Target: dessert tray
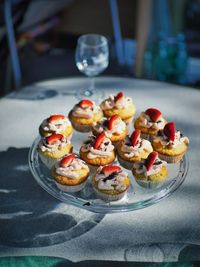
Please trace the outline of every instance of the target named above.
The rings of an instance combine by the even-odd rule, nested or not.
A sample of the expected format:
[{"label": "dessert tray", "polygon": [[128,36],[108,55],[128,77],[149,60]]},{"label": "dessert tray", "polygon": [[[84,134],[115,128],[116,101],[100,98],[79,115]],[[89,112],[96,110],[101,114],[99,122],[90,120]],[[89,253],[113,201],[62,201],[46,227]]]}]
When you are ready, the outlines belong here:
[{"label": "dessert tray", "polygon": [[[29,152],[29,165],[32,173],[39,185],[51,195],[64,203],[73,205],[83,209],[98,213],[112,213],[130,211],[144,208],[156,203],[172,194],[182,183],[187,175],[189,164],[187,155],[186,154],[179,163],[173,164],[168,164],[169,175],[166,181],[158,187],[153,189],[144,188],[137,184],[130,170],[126,170],[131,180],[132,184],[124,198],[118,201],[109,202],[105,202],[97,197],[92,187],[90,176],[86,185],[82,191],[75,193],[67,193],[58,189],[52,177],[49,169],[44,165],[40,159],[37,151],[37,147],[40,140],[39,136],[33,143]],[[81,133],[75,131],[72,138],[73,152],[78,154],[80,147],[84,140],[86,140],[89,134]],[[114,163],[118,163],[117,158]],[[91,176],[94,174],[91,170]]]}]

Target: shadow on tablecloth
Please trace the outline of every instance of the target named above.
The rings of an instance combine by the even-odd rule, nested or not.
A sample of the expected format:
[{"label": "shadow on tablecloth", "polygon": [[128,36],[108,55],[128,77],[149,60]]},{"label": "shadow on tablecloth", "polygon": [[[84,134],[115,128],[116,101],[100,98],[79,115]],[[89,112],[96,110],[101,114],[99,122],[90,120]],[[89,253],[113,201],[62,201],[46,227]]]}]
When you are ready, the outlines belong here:
[{"label": "shadow on tablecloth", "polygon": [[48,246],[64,242],[70,240],[87,232],[97,225],[105,215],[96,214],[68,205],[62,203],[53,198],[40,187],[33,178],[28,166],[28,148],[10,148],[4,152],[0,152],[0,222],[0,245],[23,247],[35,247]]}]

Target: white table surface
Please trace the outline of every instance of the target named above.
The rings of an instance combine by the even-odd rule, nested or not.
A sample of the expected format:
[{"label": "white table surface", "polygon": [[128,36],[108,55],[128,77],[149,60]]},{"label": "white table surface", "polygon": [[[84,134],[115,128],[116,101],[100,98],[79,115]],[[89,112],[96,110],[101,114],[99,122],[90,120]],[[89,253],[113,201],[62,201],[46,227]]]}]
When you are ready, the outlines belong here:
[{"label": "white table surface", "polygon": [[[0,100],[0,170],[0,256],[14,256],[37,255],[62,257],[74,262],[86,260],[146,261],[179,261],[181,253],[189,247],[195,247],[195,251],[200,250],[200,213],[199,209],[200,197],[200,91],[191,88],[150,81],[130,79],[126,78],[105,77],[96,79],[96,86],[107,95],[122,90],[128,95],[132,97],[137,107],[137,115],[149,107],[158,107],[169,121],[174,120],[183,133],[190,138],[189,154],[190,167],[186,179],[180,188],[169,197],[153,206],[144,209],[126,213],[109,214],[105,215],[93,213],[59,202],[43,190],[36,182],[29,171],[28,162],[28,150],[38,133],[38,127],[43,119],[53,113],[67,113],[78,100],[73,96],[76,89],[87,84],[87,80],[83,78],[61,79],[42,82],[25,88],[18,92],[15,92]],[[187,253],[188,260],[200,260],[200,253]]]}]

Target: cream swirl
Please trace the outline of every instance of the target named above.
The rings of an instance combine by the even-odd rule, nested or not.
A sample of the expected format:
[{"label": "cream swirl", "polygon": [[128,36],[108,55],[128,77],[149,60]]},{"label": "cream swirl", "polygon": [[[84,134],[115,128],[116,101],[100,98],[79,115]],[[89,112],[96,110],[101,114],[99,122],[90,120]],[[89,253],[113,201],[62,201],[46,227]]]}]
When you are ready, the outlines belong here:
[{"label": "cream swirl", "polygon": [[59,133],[66,129],[66,127],[71,126],[71,123],[67,117],[64,117],[66,118],[56,120],[54,121],[48,122],[48,119],[46,119],[42,122],[41,127],[43,130],[48,132],[48,131],[52,133]]},{"label": "cream swirl", "polygon": [[163,129],[166,123],[166,122],[162,116],[157,122],[153,122],[150,117],[150,116],[145,113],[146,112],[141,112],[140,116],[139,117],[140,121],[139,122],[139,126],[146,127],[144,128],[149,128],[157,130],[159,130]]},{"label": "cream swirl", "polygon": [[96,137],[94,136],[90,136],[88,140],[82,145],[81,150],[83,152],[88,152],[87,156],[89,159],[93,159],[99,157],[109,157],[113,155],[114,147],[111,142],[109,138],[105,137],[103,141],[99,147],[100,148],[96,149],[93,147],[95,140]]},{"label": "cream swirl", "polygon": [[139,156],[141,152],[146,151],[144,152],[149,152],[149,153],[153,151],[153,149],[151,143],[147,140],[139,138],[139,139],[136,145],[134,146],[132,146],[131,142],[129,137],[127,136],[122,142],[121,150],[125,153],[123,154],[128,158],[130,158]]},{"label": "cream swirl", "polygon": [[133,165],[133,168],[137,174],[142,174],[146,176],[147,177],[151,175],[153,175],[159,173],[161,171],[162,167],[167,165],[167,162],[159,159],[160,158],[157,158],[151,167],[149,171],[147,171],[146,164],[145,166],[146,160],[144,159],[139,162],[135,162]]},{"label": "cream swirl", "polygon": [[93,124],[93,129],[97,132],[99,133],[104,132],[105,132],[106,136],[109,138],[113,135],[111,134],[116,134],[121,135],[126,130],[126,126],[125,122],[121,120],[121,118],[118,119],[115,123],[112,130],[109,130],[108,127],[108,121],[105,117],[103,120],[94,125]]},{"label": "cream swirl", "polygon": [[101,110],[99,106],[97,106],[93,101],[93,106],[90,106],[83,108],[79,105],[77,104],[73,107],[72,111],[72,115],[75,117],[89,119],[93,118],[94,114],[96,114],[100,112],[101,112]]},{"label": "cream swirl", "polygon": [[120,192],[123,192],[127,188],[124,182],[125,178],[128,176],[126,172],[122,170],[122,171],[115,173],[112,174],[108,176],[105,176],[105,174],[101,172],[102,167],[99,167],[96,174],[95,179],[98,183],[98,188],[101,190],[116,190]]},{"label": "cream swirl", "polygon": [[61,163],[57,162],[56,163],[55,165],[56,173],[62,176],[64,176],[72,179],[76,179],[80,177],[80,173],[76,171],[78,171],[82,169],[86,169],[89,173],[89,168],[84,161],[77,157],[67,166],[63,167],[59,165]]},{"label": "cream swirl", "polygon": [[58,139],[55,143],[51,144],[48,143],[46,139],[47,138],[42,138],[39,143],[39,147],[42,152],[54,152],[60,150],[62,150],[66,145],[71,144],[70,140],[63,136],[63,138],[62,139]]},{"label": "cream swirl", "polygon": [[153,138],[153,142],[159,143],[164,146],[168,146],[172,148],[174,148],[178,146],[179,145],[185,143],[183,144],[187,145],[189,144],[189,140],[188,137],[181,135],[183,134],[179,131],[176,131],[175,135],[175,139],[174,141],[170,140],[169,139],[164,133],[165,132],[161,131],[160,130],[159,135],[158,135]]},{"label": "cream swirl", "polygon": [[119,109],[128,108],[129,105],[132,105],[133,102],[131,98],[129,97],[127,97],[123,96],[120,100],[116,101],[115,100],[115,96],[111,95],[110,94],[109,98],[108,98],[102,102],[100,106],[103,109],[101,110],[106,110],[114,108],[114,107]]}]

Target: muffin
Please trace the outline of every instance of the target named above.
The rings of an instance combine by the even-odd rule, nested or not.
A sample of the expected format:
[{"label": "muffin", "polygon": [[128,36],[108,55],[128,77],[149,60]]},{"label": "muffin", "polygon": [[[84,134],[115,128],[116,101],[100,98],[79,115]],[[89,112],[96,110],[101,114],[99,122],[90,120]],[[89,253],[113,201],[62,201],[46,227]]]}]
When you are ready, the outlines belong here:
[{"label": "muffin", "polygon": [[86,99],[81,101],[73,107],[69,114],[69,118],[74,128],[75,129],[80,132],[87,132],[91,131],[91,126],[92,128],[93,123],[96,123],[102,119],[103,115],[103,114],[99,106],[96,105],[93,101],[87,100]]},{"label": "muffin", "polygon": [[107,137],[113,142],[116,142],[122,140],[126,137],[127,131],[125,122],[121,119],[119,115],[114,115],[109,118],[104,118],[99,122],[93,125],[92,130],[93,134],[96,136],[100,134],[102,132],[104,132]]},{"label": "muffin", "polygon": [[131,184],[130,180],[127,173],[121,169],[122,168],[116,165],[111,165],[109,166],[99,167],[97,170],[96,174],[94,175],[92,179],[92,183],[94,190],[99,198],[103,199],[103,200],[108,202],[111,201],[116,201],[121,199],[125,195],[129,188]]},{"label": "muffin", "polygon": [[71,138],[73,131],[73,129],[71,123],[68,118],[61,114],[54,114],[44,120],[43,121],[39,127],[39,132],[42,137],[46,137],[51,135],[52,134],[61,134],[66,137],[69,138]]},{"label": "muffin", "polygon": [[175,163],[180,161],[185,153],[188,147],[189,141],[189,139],[185,136],[178,130],[176,130],[176,127],[174,122],[170,122],[165,125],[163,131],[159,131],[158,135],[157,136],[153,138],[152,145],[155,151],[159,152],[159,157],[169,163]]},{"label": "muffin", "polygon": [[145,111],[146,112],[141,112],[141,113],[137,119],[135,120],[134,125],[135,129],[137,129],[141,131],[141,135],[143,139],[144,138],[150,141],[151,141],[154,136],[156,136],[159,130],[162,130],[167,122],[166,121],[162,116],[162,112],[157,109],[153,108],[150,108]]},{"label": "muffin", "polygon": [[60,190],[67,192],[77,192],[83,189],[87,181],[87,179],[89,175],[89,168],[84,161],[79,158],[73,154],[69,154],[63,158],[53,166],[51,172],[57,186]]},{"label": "muffin", "polygon": [[104,113],[104,116],[108,118],[109,118],[116,114],[120,116],[123,121],[127,124],[130,124],[133,118],[136,111],[136,108],[131,98],[129,97],[124,96],[123,92],[119,92],[116,96],[110,95],[109,98],[105,99],[101,104],[100,106]]},{"label": "muffin", "polygon": [[94,136],[90,136],[89,139],[84,142],[80,149],[80,157],[87,163],[93,166],[96,166],[107,165],[111,163],[115,160],[115,149],[111,142],[112,141],[108,138],[107,138],[104,132],[103,132],[96,137]]},{"label": "muffin", "polygon": [[133,168],[132,171],[136,181],[140,186],[151,189],[151,188],[155,188],[163,184],[167,177],[168,176],[167,163],[166,161],[163,161],[158,158],[158,153],[154,151],[152,152],[151,152],[147,158],[133,164]]},{"label": "muffin", "polygon": [[132,169],[133,165],[133,163],[141,160],[142,159],[146,159],[148,156],[153,150],[151,143],[147,140],[141,138],[141,134],[140,130],[136,130],[129,136],[127,135],[125,139],[117,143],[117,154],[119,162],[123,167],[128,169]]},{"label": "muffin", "polygon": [[49,168],[51,168],[56,161],[57,161],[65,155],[72,152],[73,147],[72,146],[70,140],[65,137],[61,134],[53,134],[47,137],[43,137],[39,143],[37,148],[40,158],[45,165]]}]

